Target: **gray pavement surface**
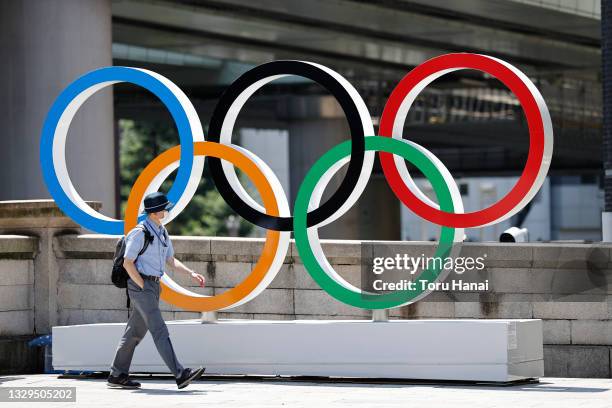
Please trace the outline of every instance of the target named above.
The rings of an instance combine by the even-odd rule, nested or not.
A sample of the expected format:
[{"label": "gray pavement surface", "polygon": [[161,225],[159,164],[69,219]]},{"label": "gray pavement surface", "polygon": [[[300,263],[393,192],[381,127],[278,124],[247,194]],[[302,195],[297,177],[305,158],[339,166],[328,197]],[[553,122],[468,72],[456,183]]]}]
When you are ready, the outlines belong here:
[{"label": "gray pavement surface", "polygon": [[142,390],[120,390],[107,388],[104,379],[59,379],[57,375],[14,375],[0,377],[0,387],[76,387],[76,402],[49,402],[45,403],[19,402],[0,402],[1,408],[34,407],[103,407],[108,408],[139,407],[154,408],[207,406],[228,408],[235,407],[394,407],[461,407],[480,408],[509,407],[516,408],[531,407],[544,408],[549,407],[560,408],[573,407],[612,408],[612,379],[541,378],[539,383],[505,386],[459,384],[379,383],[320,381],[316,382],[281,379],[259,379],[206,377],[182,390],[177,390],[174,381],[169,377],[136,378],[142,382]]}]

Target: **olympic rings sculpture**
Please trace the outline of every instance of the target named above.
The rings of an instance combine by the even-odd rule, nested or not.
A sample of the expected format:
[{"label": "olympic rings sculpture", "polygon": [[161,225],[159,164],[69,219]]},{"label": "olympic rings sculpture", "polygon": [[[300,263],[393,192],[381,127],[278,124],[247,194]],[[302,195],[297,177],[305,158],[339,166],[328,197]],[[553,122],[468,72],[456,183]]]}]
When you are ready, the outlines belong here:
[{"label": "olympic rings sculpture", "polygon": [[[367,107],[355,88],[341,75],[325,66],[306,61],[275,61],[260,65],[245,73],[229,86],[219,100],[211,119],[207,141],[195,109],[183,92],[167,78],[145,69],[125,67],[106,67],[87,73],[69,85],[54,102],[44,123],[40,147],[40,159],[44,179],[52,196],[65,214],[82,226],[98,233],[116,235],[127,234],[142,218],[142,200],[144,195],[158,190],[165,179],[177,168],[177,175],[167,197],[175,203],[164,223],[170,222],[182,211],[194,195],[203,171],[204,159],[208,157],[212,178],[221,195],[235,212],[247,220],[268,230],[262,254],[250,274],[235,287],[217,295],[205,296],[183,288],[165,274],[162,279],[161,299],[187,310],[200,311],[225,310],[248,302],[262,292],[279,272],[290,244],[290,232],[294,231],[296,246],[307,271],[321,288],[339,301],[363,309],[383,309],[397,307],[415,302],[429,293],[421,290],[404,290],[380,294],[367,292],[350,284],[336,272],[325,257],[317,229],[336,220],[354,205],[366,187],[374,164],[375,152],[379,154],[384,174],[395,194],[403,204],[423,218],[441,226],[441,236],[435,255],[444,259],[457,256],[464,235],[463,228],[491,225],[503,221],[520,211],[535,195],[544,181],[551,163],[553,148],[553,129],[549,112],[542,96],[527,76],[512,65],[492,57],[478,54],[456,53],[435,57],[416,67],[404,77],[390,95],[383,111],[377,137]],[[420,92],[433,81],[443,75],[461,69],[480,70],[498,79],[516,95],[525,113],[530,137],[529,152],[525,168],[516,184],[506,196],[490,207],[465,214],[459,190],[452,176],[441,161],[424,147],[402,138],[403,128],[409,109]],[[177,126],[180,144],[164,152],[149,163],[137,179],[129,195],[124,221],[111,218],[97,212],[87,205],[76,190],[67,171],[65,149],[68,129],[79,107],[96,91],[119,82],[127,82],[141,86],[156,95],[170,112]],[[232,130],[242,106],[260,87],[286,75],[296,75],[311,79],[326,88],[338,101],[348,120],[351,139],[330,149],[311,168],[299,189],[292,216],[286,195],[277,177],[258,156],[232,143]],[[405,160],[416,166],[432,184],[438,203],[427,197],[410,176]],[[348,163],[347,171],[339,187],[325,202],[321,203],[323,192],[333,176]],[[262,199],[262,206],[243,188],[233,166],[240,168],[253,183]],[[418,277],[431,282],[445,278],[450,270],[430,268],[422,272]]]}]

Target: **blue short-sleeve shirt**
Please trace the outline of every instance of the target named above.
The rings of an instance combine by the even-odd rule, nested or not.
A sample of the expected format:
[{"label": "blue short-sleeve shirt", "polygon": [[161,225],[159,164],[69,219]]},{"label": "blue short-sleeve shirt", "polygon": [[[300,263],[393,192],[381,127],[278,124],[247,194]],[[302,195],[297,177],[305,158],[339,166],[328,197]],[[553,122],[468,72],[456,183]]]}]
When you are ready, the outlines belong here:
[{"label": "blue short-sleeve shirt", "polygon": [[132,260],[138,258],[135,263],[136,268],[140,274],[161,277],[165,272],[166,261],[170,259],[174,256],[174,249],[171,241],[164,226],[158,226],[147,218],[141,223],[147,228],[153,237],[153,240],[142,255],[138,256],[144,245],[145,233],[139,228],[135,228],[130,231],[126,237],[126,248],[124,258]]}]

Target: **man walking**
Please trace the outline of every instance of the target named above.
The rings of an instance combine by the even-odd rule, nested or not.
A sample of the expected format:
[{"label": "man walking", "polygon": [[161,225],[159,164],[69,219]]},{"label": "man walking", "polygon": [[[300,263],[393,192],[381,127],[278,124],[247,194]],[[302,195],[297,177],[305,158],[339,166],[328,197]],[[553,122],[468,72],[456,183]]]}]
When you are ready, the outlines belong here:
[{"label": "man walking", "polygon": [[144,252],[139,255],[145,243],[146,235],[141,227],[132,229],[125,238],[126,245],[123,265],[129,276],[127,284],[129,297],[133,307],[124,333],[119,343],[107,382],[108,387],[125,388],[139,388],[140,384],[129,378],[129,369],[135,348],[149,329],[158,352],[171,372],[175,375],[178,388],[182,389],[201,376],[204,371],[203,367],[196,369],[183,368],[178,361],[170,340],[168,330],[159,308],[160,280],[167,265],[176,271],[189,275],[203,287],[205,282],[205,278],[191,270],[174,257],[174,249],[162,221],[172,206],[164,194],[157,192],[146,196],[144,202],[147,218],[140,224],[150,232],[152,239]]}]

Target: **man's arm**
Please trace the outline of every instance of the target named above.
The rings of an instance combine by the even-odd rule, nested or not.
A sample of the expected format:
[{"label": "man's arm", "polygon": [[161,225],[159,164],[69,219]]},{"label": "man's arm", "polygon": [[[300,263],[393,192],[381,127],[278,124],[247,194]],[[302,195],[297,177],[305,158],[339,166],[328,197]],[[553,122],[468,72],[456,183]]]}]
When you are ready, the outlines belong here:
[{"label": "man's arm", "polygon": [[135,266],[134,260],[132,260],[125,258],[123,264],[123,265],[131,279],[142,289],[144,288],[144,280],[141,276],[137,270]]},{"label": "man's arm", "polygon": [[135,261],[144,245],[144,232],[140,229],[134,229],[126,237],[126,246],[123,265],[131,279],[141,288],[144,288],[144,280],[140,275],[135,265]]},{"label": "man's arm", "polygon": [[173,256],[167,258],[166,262],[169,267],[174,270],[185,274],[190,276],[203,288],[205,284],[205,279],[203,275],[197,273],[190,269],[186,266],[180,261]]}]

